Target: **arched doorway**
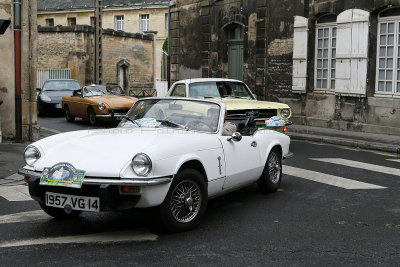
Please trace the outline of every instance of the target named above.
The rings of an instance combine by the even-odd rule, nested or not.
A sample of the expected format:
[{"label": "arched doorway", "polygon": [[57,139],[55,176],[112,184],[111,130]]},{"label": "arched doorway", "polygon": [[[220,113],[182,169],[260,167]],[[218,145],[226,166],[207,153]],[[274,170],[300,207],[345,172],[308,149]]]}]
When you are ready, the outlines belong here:
[{"label": "arched doorway", "polygon": [[121,87],[125,92],[127,95],[129,92],[129,71],[130,63],[124,59],[117,63],[117,72],[118,82]]},{"label": "arched doorway", "polygon": [[232,79],[243,80],[243,26],[236,23],[232,23],[225,27],[226,37],[227,37],[228,53],[228,77]]}]

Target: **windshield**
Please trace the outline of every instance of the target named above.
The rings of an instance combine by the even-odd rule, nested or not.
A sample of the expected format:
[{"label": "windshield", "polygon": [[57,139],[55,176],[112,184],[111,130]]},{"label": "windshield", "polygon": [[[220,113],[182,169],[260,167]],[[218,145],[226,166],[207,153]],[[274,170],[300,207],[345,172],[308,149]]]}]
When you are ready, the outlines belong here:
[{"label": "windshield", "polygon": [[92,85],[88,86],[85,86],[83,90],[83,94],[85,97],[90,96],[109,95],[124,95],[124,93],[121,87],[117,85],[118,86],[112,86],[106,85],[108,86],[102,85]]},{"label": "windshield", "polygon": [[80,89],[80,84],[75,80],[49,80],[44,83],[42,90],[45,91],[52,91],[71,90],[76,90]]},{"label": "windshield", "polygon": [[189,85],[189,93],[191,97],[195,97],[206,98],[210,97],[225,98],[237,98],[254,99],[254,98],[244,83],[228,81],[214,82],[209,82],[199,82],[193,83]]},{"label": "windshield", "polygon": [[154,128],[163,127],[182,128],[186,130],[192,130],[204,132],[216,132],[218,128],[218,124],[220,113],[220,106],[217,104],[207,102],[188,100],[160,99],[146,99],[137,101],[118,126],[119,127],[149,127]]}]

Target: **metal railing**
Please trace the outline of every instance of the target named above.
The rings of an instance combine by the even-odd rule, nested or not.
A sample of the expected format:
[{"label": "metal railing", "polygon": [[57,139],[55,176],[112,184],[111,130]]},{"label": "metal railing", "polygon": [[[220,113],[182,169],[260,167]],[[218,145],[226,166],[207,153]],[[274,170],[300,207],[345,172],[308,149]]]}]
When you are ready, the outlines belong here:
[{"label": "metal railing", "polygon": [[42,88],[43,85],[46,80],[51,79],[71,79],[71,70],[67,68],[65,69],[38,69],[37,72],[37,87],[35,88]]}]

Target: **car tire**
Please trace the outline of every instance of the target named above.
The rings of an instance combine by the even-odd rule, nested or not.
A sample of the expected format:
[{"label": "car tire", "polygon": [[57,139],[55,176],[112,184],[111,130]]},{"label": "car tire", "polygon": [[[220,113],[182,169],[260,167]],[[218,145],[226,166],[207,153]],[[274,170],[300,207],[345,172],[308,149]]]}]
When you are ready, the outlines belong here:
[{"label": "car tire", "polygon": [[98,120],[97,121],[96,114],[93,108],[89,108],[88,113],[88,119],[89,123],[91,126],[95,126],[96,125]]},{"label": "car tire", "polygon": [[271,193],[276,191],[280,186],[282,178],[282,159],[281,154],[278,149],[273,149],[268,156],[263,172],[261,176],[258,180],[257,183],[260,189],[264,193]]},{"label": "car tire", "polygon": [[67,122],[74,122],[75,120],[75,116],[72,115],[69,109],[68,105],[66,105],[65,108],[65,115]]},{"label": "car tire", "polygon": [[206,209],[208,198],[207,186],[204,178],[198,170],[190,169],[184,169],[177,174],[174,178],[166,197],[160,207],[161,220],[165,229],[171,232],[180,232],[192,229],[198,225]]},{"label": "car tire", "polygon": [[79,211],[73,210],[71,214],[69,214],[65,213],[63,209],[59,208],[51,207],[47,206],[43,203],[39,203],[43,211],[49,215],[57,219],[67,219],[74,218],[80,215],[81,213],[81,211]]}]

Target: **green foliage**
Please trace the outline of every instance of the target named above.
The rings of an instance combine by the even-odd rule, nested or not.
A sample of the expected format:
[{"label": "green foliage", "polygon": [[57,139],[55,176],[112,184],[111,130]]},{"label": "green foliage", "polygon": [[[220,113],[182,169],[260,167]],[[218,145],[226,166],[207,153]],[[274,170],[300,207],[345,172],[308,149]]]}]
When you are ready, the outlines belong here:
[{"label": "green foliage", "polygon": [[168,37],[167,37],[164,42],[162,48],[162,49],[164,52],[168,52]]}]

